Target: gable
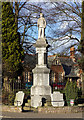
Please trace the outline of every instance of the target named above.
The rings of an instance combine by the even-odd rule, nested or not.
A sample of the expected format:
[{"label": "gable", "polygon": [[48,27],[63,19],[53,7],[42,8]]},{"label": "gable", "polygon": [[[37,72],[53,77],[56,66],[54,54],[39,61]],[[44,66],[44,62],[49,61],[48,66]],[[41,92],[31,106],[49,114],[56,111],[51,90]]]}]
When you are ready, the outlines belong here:
[{"label": "gable", "polygon": [[57,73],[60,73],[64,72],[62,65],[52,65],[51,68],[51,70]]}]

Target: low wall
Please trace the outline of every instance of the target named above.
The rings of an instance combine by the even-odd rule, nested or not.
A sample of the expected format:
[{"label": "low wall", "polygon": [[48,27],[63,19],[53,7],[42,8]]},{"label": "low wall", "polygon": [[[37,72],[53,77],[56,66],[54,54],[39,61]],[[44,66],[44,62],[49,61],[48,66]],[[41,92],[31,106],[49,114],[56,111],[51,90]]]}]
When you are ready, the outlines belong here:
[{"label": "low wall", "polygon": [[74,113],[83,112],[84,111],[84,107],[72,106],[66,106],[62,107],[42,107],[38,108],[38,112],[41,113],[70,113],[70,112]]},{"label": "low wall", "polygon": [[[84,107],[72,106],[66,106],[62,107],[38,107],[38,109],[36,109],[37,112],[40,113],[61,113],[59,112],[64,113],[70,113],[70,112],[74,113],[83,112],[84,111]],[[2,113],[3,111],[14,112],[21,112],[22,110],[22,108],[20,107],[16,108],[18,107],[10,106],[8,106],[2,105]],[[35,111],[35,108],[33,109],[34,108],[30,108],[34,111]]]},{"label": "low wall", "polygon": [[2,113],[3,111],[14,112],[21,112],[22,110],[21,111],[22,107],[20,107],[11,106],[7,105],[9,106],[3,105],[2,106]]}]

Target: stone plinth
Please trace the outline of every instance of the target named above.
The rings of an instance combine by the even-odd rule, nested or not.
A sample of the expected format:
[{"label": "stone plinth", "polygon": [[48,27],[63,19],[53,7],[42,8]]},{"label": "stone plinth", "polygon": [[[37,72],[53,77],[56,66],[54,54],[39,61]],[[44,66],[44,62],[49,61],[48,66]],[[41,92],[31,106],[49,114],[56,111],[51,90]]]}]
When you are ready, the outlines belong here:
[{"label": "stone plinth", "polygon": [[40,67],[36,66],[34,70],[33,68],[33,86],[31,88],[31,106],[35,107],[42,106],[42,98],[46,98],[45,99],[50,101],[52,99],[50,98],[51,92],[51,87],[49,85],[49,74],[50,70],[45,66],[44,67]]}]

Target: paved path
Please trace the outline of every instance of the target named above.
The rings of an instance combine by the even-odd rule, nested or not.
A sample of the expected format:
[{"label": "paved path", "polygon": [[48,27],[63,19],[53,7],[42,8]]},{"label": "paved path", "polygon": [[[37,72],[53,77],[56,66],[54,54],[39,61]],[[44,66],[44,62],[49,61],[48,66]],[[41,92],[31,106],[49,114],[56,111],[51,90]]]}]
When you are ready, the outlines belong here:
[{"label": "paved path", "polygon": [[82,118],[83,117],[83,113],[69,113],[65,114],[63,113],[58,114],[54,113],[50,114],[52,113],[48,114],[39,113],[27,112],[23,113],[25,112],[18,113],[14,112],[2,112],[2,115],[0,117],[7,118]]}]

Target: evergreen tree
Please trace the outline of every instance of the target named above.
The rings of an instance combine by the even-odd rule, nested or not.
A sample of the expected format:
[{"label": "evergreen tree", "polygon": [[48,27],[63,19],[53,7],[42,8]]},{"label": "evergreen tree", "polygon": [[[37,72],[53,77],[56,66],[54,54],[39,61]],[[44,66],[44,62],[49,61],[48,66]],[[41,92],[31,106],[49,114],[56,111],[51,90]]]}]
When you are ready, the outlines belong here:
[{"label": "evergreen tree", "polygon": [[13,11],[13,9],[11,7],[10,2],[3,2],[2,5],[2,55],[3,71],[3,75],[5,76],[14,77],[18,75],[20,73],[22,69],[21,63],[24,52],[21,45],[20,44],[20,35],[17,31],[17,28],[15,22],[15,17]]},{"label": "evergreen tree", "polygon": [[70,83],[69,78],[66,84],[65,89],[64,89],[67,102],[68,106],[70,103],[70,99],[75,99],[73,100],[77,99],[78,95],[78,90],[76,80],[75,82],[71,81]]}]

